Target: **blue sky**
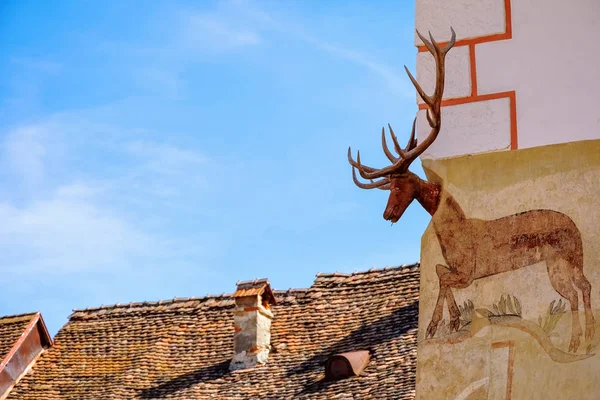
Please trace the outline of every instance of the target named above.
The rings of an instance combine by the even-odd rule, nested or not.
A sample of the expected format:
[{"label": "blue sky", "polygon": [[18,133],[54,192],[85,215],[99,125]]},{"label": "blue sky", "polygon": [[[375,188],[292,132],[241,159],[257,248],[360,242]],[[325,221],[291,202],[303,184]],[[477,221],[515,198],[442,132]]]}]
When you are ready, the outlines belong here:
[{"label": "blue sky", "polygon": [[[413,44],[414,2],[234,1],[6,1],[0,5],[0,256],[2,294],[0,315],[40,310],[53,334],[66,322],[72,308],[233,292],[237,280],[267,277],[275,289],[310,286],[317,272],[349,272],[418,261],[421,235],[429,220],[415,201],[399,223],[392,225],[382,218],[387,192],[355,188],[346,158],[347,148],[360,149],[363,162],[380,167],[388,164],[380,146],[381,127],[390,122],[401,139],[406,142],[416,110],[415,93],[403,70],[404,63],[414,72],[416,49]],[[422,176],[420,161],[410,168]]]}]

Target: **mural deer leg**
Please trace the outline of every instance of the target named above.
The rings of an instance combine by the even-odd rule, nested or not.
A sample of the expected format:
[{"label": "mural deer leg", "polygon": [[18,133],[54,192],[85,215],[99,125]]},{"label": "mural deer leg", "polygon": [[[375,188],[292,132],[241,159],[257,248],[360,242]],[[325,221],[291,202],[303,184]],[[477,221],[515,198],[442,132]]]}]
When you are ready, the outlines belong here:
[{"label": "mural deer leg", "polygon": [[452,288],[461,288],[469,286],[472,281],[472,274],[468,274],[462,273],[458,270],[452,269],[444,265],[438,264],[436,267],[436,272],[438,276],[440,287],[438,297],[432,318],[426,332],[426,337],[433,337],[436,331],[443,314],[443,305],[445,300],[448,306],[448,310],[450,315],[450,321],[449,328],[450,332],[459,330],[460,324],[460,312],[453,295]]},{"label": "mural deer leg", "polygon": [[450,331],[457,331],[460,326],[460,312],[452,291],[449,286],[445,291],[445,295],[446,303],[448,306],[450,317],[450,323],[449,327]]},{"label": "mural deer leg", "polygon": [[439,281],[439,288],[438,297],[430,323],[428,326],[426,336],[430,336],[433,337],[442,318],[444,301],[447,303],[450,316],[450,322],[449,327],[450,331],[457,331],[460,326],[460,312],[453,295],[450,284],[462,281],[465,279],[455,279],[459,277],[445,265],[438,264],[436,267],[436,271]]},{"label": "mural deer leg", "polygon": [[442,318],[444,302],[446,298],[447,287],[442,286],[440,282],[440,284],[437,301],[434,310],[430,323],[428,326],[426,336],[432,335],[431,336],[435,335],[438,325]]},{"label": "mural deer leg", "polygon": [[553,257],[546,260],[548,274],[553,288],[564,298],[569,301],[571,307],[572,317],[571,340],[569,347],[569,351],[576,351],[579,347],[582,330],[578,313],[578,294],[573,284],[570,271],[572,268],[565,259]]},{"label": "mural deer leg", "polygon": [[595,320],[592,313],[591,304],[591,285],[587,278],[583,274],[582,267],[574,269],[574,276],[573,281],[575,285],[582,291],[585,314],[586,325],[585,338],[586,340],[590,340],[594,337],[595,333]]},{"label": "mural deer leg", "polygon": [[[389,190],[390,194],[383,218],[395,224],[415,198],[432,217],[432,224],[438,239],[446,265],[437,265],[436,270],[439,280],[439,293],[430,323],[426,331],[426,337],[433,337],[443,314],[444,302],[448,305],[450,317],[450,331],[459,330],[460,314],[451,289],[466,288],[475,280],[511,271],[545,261],[552,287],[570,303],[572,312],[572,326],[570,351],[576,351],[579,347],[582,330],[578,314],[578,287],[582,292],[586,324],[585,336],[588,341],[593,338],[595,331],[590,296],[592,287],[583,273],[583,253],[580,233],[573,221],[566,215],[550,210],[533,210],[492,220],[481,220],[467,217],[458,203],[439,183],[427,182],[408,170],[409,165],[425,151],[435,140],[441,129],[441,104],[444,90],[445,56],[455,43],[455,34],[452,29],[452,36],[447,45],[442,49],[430,34],[428,40],[417,31],[419,37],[435,60],[436,81],[433,95],[426,94],[407,68],[407,73],[417,92],[427,106],[425,113],[431,131],[421,142],[415,139],[415,119],[407,145],[403,149],[399,144],[392,127],[388,124],[396,156],[387,146],[385,131],[382,127],[381,141],[384,154],[392,162],[389,166],[379,169],[363,165],[358,151],[356,161],[348,147],[348,160],[352,167],[353,181],[359,188]],[[370,183],[358,181],[356,171]]]},{"label": "mural deer leg", "polygon": [[566,259],[557,254],[553,254],[546,260],[548,272],[553,288],[563,297],[568,300],[571,306],[572,316],[572,337],[569,350],[576,351],[579,345],[580,336],[582,335],[582,328],[579,320],[578,309],[579,300],[576,288],[580,289],[582,293],[585,315],[585,339],[590,340],[594,337],[595,331],[595,320],[592,313],[591,306],[591,285],[583,273],[582,257],[572,257],[572,262]]}]

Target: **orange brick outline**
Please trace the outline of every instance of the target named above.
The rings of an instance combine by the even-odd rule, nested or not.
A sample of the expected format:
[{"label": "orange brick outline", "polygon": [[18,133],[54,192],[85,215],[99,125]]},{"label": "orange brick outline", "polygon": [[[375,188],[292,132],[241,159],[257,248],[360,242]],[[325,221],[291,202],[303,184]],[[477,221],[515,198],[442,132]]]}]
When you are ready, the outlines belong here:
[{"label": "orange brick outline", "polygon": [[[455,47],[462,46],[469,46],[471,90],[471,94],[465,97],[443,100],[441,106],[450,106],[505,98],[509,98],[510,128],[510,149],[515,151],[518,147],[518,141],[516,111],[516,91],[511,91],[481,95],[478,95],[475,45],[494,41],[507,40],[512,38],[512,21],[511,0],[504,0],[505,10],[505,26],[506,28],[504,33],[490,35],[473,38],[467,38],[456,41]],[[418,52],[425,52],[429,50],[423,45],[418,47]],[[427,108],[427,104],[419,104],[419,109],[423,110]],[[445,46],[448,42],[443,42],[440,46]]]},{"label": "orange brick outline", "polygon": [[496,349],[505,347],[509,347],[509,354],[507,375],[506,400],[511,400],[512,396],[512,385],[514,365],[514,341],[510,340],[508,341],[498,342],[492,343],[492,349]]}]

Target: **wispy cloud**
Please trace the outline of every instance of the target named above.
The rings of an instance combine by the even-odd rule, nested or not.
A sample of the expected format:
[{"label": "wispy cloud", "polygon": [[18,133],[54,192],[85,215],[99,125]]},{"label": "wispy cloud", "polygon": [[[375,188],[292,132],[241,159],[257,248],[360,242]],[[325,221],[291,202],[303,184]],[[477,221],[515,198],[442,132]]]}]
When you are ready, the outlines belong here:
[{"label": "wispy cloud", "polygon": [[[209,55],[226,54],[251,48],[280,39],[295,40],[307,43],[330,56],[337,58],[366,69],[383,80],[392,90],[407,98],[414,99],[414,90],[403,75],[402,69],[389,66],[368,52],[340,44],[334,44],[325,38],[319,37],[312,31],[310,22],[299,21],[298,16],[283,12],[275,12],[259,7],[255,2],[236,0],[218,1],[213,9],[205,10],[185,8],[179,9],[169,18],[165,18],[169,23],[169,29],[163,41],[156,43],[154,48],[129,46],[122,43],[112,43],[109,47],[135,57],[139,57],[143,64],[132,68],[132,76],[145,88],[151,86],[154,91],[159,90],[166,95],[178,97],[185,86],[185,82],[182,76],[185,66]],[[153,67],[147,67],[148,59],[153,59]]]},{"label": "wispy cloud", "polygon": [[201,14],[195,14],[188,17],[187,24],[185,24],[182,32],[185,36],[187,41],[191,46],[202,49],[217,50],[225,50],[243,46],[250,46],[259,44],[261,39],[258,32],[251,30],[238,28],[225,21],[221,20],[216,16]]},{"label": "wispy cloud", "polygon": [[170,68],[144,65],[146,66],[134,68],[135,73],[132,74],[138,86],[147,90],[148,92],[172,99],[176,99],[181,98],[182,90],[184,86],[178,68]]},{"label": "wispy cloud", "polygon": [[74,182],[67,185],[61,186],[57,188],[55,194],[57,198],[77,200],[88,199],[104,191],[105,189],[99,186],[91,186],[84,183],[78,182]]},{"label": "wispy cloud", "polygon": [[106,53],[108,57],[118,57],[122,59],[122,69],[142,92],[172,99],[180,99],[184,97],[186,86],[184,75],[188,66],[208,57],[220,56],[260,45],[263,41],[263,33],[268,30],[268,16],[247,7],[243,2],[231,1],[224,1],[207,10],[200,10],[196,8],[167,8],[158,29],[162,34],[153,41],[141,43],[137,42],[103,40],[95,44],[100,52]]},{"label": "wispy cloud", "polygon": [[40,182],[44,176],[44,159],[47,155],[47,151],[44,138],[46,131],[45,127],[41,125],[28,125],[11,130],[7,135],[4,142],[3,163],[8,166],[28,185],[34,185]]},{"label": "wispy cloud", "polygon": [[[397,70],[379,61],[373,56],[363,51],[340,45],[333,44],[322,38],[317,38],[307,27],[311,24],[302,24],[297,22],[293,16],[282,14],[276,16],[248,1],[233,0],[221,2],[217,13],[193,15],[189,17],[198,24],[195,28],[198,35],[211,42],[215,45],[219,44],[223,48],[232,48],[241,45],[258,44],[261,39],[258,33],[262,31],[265,35],[282,34],[308,43],[332,56],[365,68],[385,81],[394,90],[409,98],[414,98],[414,90]],[[243,26],[245,30],[241,31],[226,28],[228,23],[237,26]]]},{"label": "wispy cloud", "polygon": [[144,162],[144,168],[157,172],[170,175],[185,173],[190,168],[196,168],[208,162],[208,158],[195,151],[187,150],[171,145],[149,141],[137,140],[126,144],[125,149],[131,154],[137,157]]},{"label": "wispy cloud", "polygon": [[408,98],[414,98],[414,89],[408,85],[405,78],[396,73],[394,69],[387,65],[376,61],[373,57],[365,53],[337,46],[309,37],[305,38],[312,43],[318,48],[332,55],[346,60],[358,65],[366,68],[383,79],[389,85],[396,91]]},{"label": "wispy cloud", "polygon": [[5,203],[0,204],[0,218],[3,222],[0,231],[0,241],[5,249],[10,248],[9,253],[20,253],[18,270],[26,274],[44,271],[65,272],[89,269],[122,267],[149,249],[156,248],[156,240],[130,224],[114,213],[97,205],[89,196],[95,191],[91,188],[80,185],[76,187],[58,187],[52,197],[46,200],[38,200],[21,207]]},{"label": "wispy cloud", "polygon": [[232,50],[238,48],[259,45],[263,40],[263,34],[273,29],[277,24],[268,13],[255,7],[251,2],[240,0],[230,0],[228,1],[219,1],[214,9],[209,11],[181,10],[178,14],[181,20],[179,33],[175,38],[185,47],[191,47],[201,50]]},{"label": "wispy cloud", "polygon": [[[207,165],[209,159],[195,150],[171,144],[160,143],[146,138],[131,139],[136,136],[147,135],[145,131],[120,129],[95,120],[96,111],[79,110],[75,114],[65,113],[51,115],[39,123],[14,128],[8,132],[2,145],[2,164],[10,167],[9,175],[15,182],[24,181],[28,184],[26,193],[18,194],[18,189],[13,187],[12,200],[0,201],[0,249],[4,253],[5,267],[14,262],[19,264],[12,266],[22,274],[34,274],[44,270],[59,273],[106,268],[130,268],[135,260],[151,258],[153,262],[176,257],[192,249],[185,239],[175,241],[160,234],[166,227],[154,231],[157,222],[127,207],[134,205],[147,207],[160,205],[160,198],[177,196],[179,192],[187,190],[191,182],[197,190],[202,174],[201,169]],[[99,151],[108,159],[119,160],[110,172],[103,174],[98,171],[86,173],[85,158]],[[112,132],[113,136],[102,135],[106,131]],[[57,141],[61,142],[59,146],[52,144]]]}]

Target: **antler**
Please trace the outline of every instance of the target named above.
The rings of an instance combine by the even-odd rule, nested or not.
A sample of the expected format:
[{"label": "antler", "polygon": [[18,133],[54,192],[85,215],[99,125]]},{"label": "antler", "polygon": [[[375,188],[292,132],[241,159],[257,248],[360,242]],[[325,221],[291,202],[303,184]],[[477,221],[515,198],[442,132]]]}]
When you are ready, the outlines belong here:
[{"label": "antler", "polygon": [[[388,124],[395,150],[399,157],[394,156],[387,146],[384,127],[382,130],[382,146],[385,154],[392,164],[386,167],[378,169],[362,165],[360,161],[360,152],[358,152],[356,161],[352,158],[350,146],[348,150],[348,159],[353,169],[353,179],[356,185],[364,189],[381,188],[379,189],[389,188],[390,175],[403,173],[407,171],[410,164],[432,144],[439,133],[441,125],[441,114],[440,109],[443,96],[445,72],[445,56],[455,43],[456,35],[451,27],[451,38],[447,45],[442,49],[429,32],[430,41],[423,37],[417,29],[417,34],[428,50],[434,57],[436,65],[436,82],[434,91],[431,96],[427,95],[405,65],[404,67],[410,79],[418,93],[428,107],[426,111],[426,116],[431,129],[430,134],[418,145],[415,135],[415,129],[416,117],[413,122],[411,135],[405,149],[401,148],[390,124]],[[371,183],[362,183],[356,178],[355,167],[359,172],[362,178],[371,180]],[[375,178],[385,178],[375,182]]]}]

